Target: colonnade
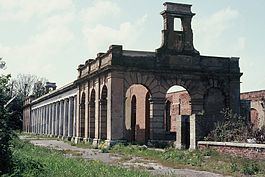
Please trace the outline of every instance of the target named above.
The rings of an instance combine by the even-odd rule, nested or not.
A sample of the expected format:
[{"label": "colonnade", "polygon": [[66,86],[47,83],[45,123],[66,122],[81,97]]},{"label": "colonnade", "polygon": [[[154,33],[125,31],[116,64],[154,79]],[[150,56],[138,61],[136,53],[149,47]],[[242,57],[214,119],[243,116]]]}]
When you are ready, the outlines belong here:
[{"label": "colonnade", "polygon": [[76,136],[76,128],[77,98],[76,96],[72,96],[67,98],[66,98],[43,105],[32,108],[31,112],[30,121],[30,129],[32,133],[39,134],[54,136],[56,136],[66,138],[71,138]]}]

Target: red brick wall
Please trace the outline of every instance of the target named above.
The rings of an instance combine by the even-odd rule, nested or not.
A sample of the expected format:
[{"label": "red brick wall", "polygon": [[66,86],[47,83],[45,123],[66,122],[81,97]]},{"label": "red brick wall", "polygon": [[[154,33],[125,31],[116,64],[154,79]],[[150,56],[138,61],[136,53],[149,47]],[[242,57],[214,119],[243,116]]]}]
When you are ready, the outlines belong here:
[{"label": "red brick wall", "polygon": [[166,95],[166,99],[171,102],[171,109],[170,113],[171,117],[171,127],[170,131],[172,132],[176,132],[176,116],[179,115],[191,115],[191,108],[190,101],[191,99],[187,91],[179,91],[177,92],[169,93]]},{"label": "red brick wall", "polygon": [[252,148],[242,147],[224,146],[216,146],[210,145],[212,146],[202,145],[198,145],[199,150],[200,149],[203,149],[210,148],[215,150],[221,153],[233,155],[244,157],[250,158],[263,159],[265,158],[265,149],[261,148]]},{"label": "red brick wall", "polygon": [[133,94],[134,95],[136,96],[136,119],[135,136],[135,140],[138,142],[144,142],[145,140],[145,131],[146,123],[145,119],[146,105],[145,107],[146,96],[148,92],[148,91],[144,86],[135,84],[137,85],[135,85],[131,86],[129,91],[132,98]]},{"label": "red brick wall", "polygon": [[263,99],[264,97],[265,99],[265,90],[260,90],[262,91],[258,91],[248,92],[242,93],[241,92],[240,97],[243,101],[243,99],[245,100],[258,101]]}]

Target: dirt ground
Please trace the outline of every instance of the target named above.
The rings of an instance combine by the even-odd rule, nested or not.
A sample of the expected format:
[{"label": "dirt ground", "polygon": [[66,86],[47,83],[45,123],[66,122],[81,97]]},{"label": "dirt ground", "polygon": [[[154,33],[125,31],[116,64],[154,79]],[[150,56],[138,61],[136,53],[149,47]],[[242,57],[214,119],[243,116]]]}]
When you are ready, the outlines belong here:
[{"label": "dirt ground", "polygon": [[[98,160],[108,164],[115,165],[119,165],[123,167],[138,169],[143,169],[148,171],[155,175],[159,175],[189,177],[222,177],[223,175],[213,173],[204,171],[199,171],[188,169],[177,169],[169,167],[164,166],[155,161],[148,160],[138,157],[134,157],[129,159],[123,158],[123,156],[115,154],[105,153],[100,152],[100,150],[96,149],[86,149],[73,146],[65,142],[57,140],[45,139],[30,139],[30,142],[35,145],[64,151],[70,153],[65,153],[66,157],[74,158],[79,157],[89,160]],[[26,139],[31,138],[23,136],[22,139]]]}]

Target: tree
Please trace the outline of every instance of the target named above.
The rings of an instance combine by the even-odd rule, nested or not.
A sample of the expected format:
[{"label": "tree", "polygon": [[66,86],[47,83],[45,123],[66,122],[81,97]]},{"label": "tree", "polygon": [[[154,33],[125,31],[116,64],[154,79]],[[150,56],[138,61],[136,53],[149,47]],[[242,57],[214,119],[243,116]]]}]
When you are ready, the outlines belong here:
[{"label": "tree", "polygon": [[45,78],[37,77],[36,75],[26,74],[18,74],[16,79],[13,79],[10,84],[11,84],[12,91],[13,95],[17,95],[23,99],[32,94],[37,98],[45,94],[45,84],[47,81],[47,79]]},{"label": "tree", "polygon": [[43,78],[40,78],[34,85],[33,90],[33,94],[35,97],[36,98],[40,97],[46,93],[45,86],[46,81],[47,83],[47,79]]},{"label": "tree", "polygon": [[0,77],[0,175],[6,173],[10,171],[12,167],[11,154],[10,146],[13,133],[13,132],[11,128],[11,117],[8,111],[4,106],[10,98],[8,92],[9,92],[8,83],[9,80],[11,76],[9,75],[6,76],[2,75]]}]

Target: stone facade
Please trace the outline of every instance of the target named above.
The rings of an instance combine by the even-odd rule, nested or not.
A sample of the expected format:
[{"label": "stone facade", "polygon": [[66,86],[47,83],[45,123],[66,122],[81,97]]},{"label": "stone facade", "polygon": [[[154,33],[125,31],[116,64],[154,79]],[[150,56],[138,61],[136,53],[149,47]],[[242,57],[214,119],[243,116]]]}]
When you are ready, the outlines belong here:
[{"label": "stone facade", "polygon": [[[33,133],[44,133],[35,126],[50,126],[48,134],[56,134],[58,129],[63,136],[72,137],[76,140],[92,141],[96,145],[101,139],[109,143],[120,141],[138,141],[143,142],[165,140],[169,128],[165,126],[166,95],[169,88],[175,85],[179,85],[186,89],[190,97],[189,106],[191,107],[190,112],[185,113],[186,119],[176,116],[176,127],[182,127],[181,132],[176,128],[178,138],[186,141],[178,141],[178,147],[195,147],[197,142],[211,130],[215,122],[222,119],[219,113],[224,107],[228,107],[238,114],[240,110],[240,78],[242,74],[239,67],[239,58],[203,56],[193,47],[193,35],[191,27],[191,19],[195,14],[191,12],[191,5],[172,3],[164,3],[165,9],[161,14],[164,20],[164,28],[162,32],[162,45],[154,52],[124,50],[122,46],[116,45],[111,45],[106,53],[98,53],[96,59],[90,59],[78,66],[78,78],[68,87],[53,92],[29,103],[31,115],[25,115],[24,119],[30,119],[30,126],[34,129]],[[182,23],[182,31],[174,31],[174,18],[180,19]],[[204,111],[203,120],[200,115]]]}]

